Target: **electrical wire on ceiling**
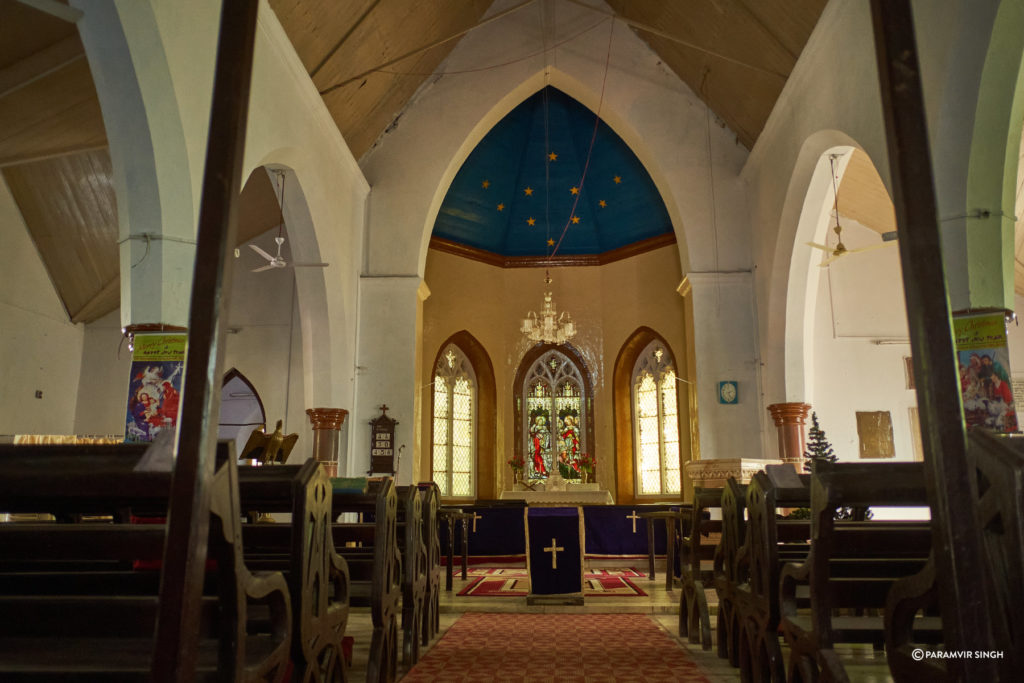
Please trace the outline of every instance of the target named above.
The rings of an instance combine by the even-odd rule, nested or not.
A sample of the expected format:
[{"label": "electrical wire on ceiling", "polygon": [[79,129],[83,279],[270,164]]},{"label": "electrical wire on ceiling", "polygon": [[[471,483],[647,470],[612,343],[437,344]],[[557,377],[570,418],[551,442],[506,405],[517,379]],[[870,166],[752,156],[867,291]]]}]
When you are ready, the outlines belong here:
[{"label": "electrical wire on ceiling", "polygon": [[549,259],[553,258],[558,251],[572,223],[572,219],[576,214],[576,210],[580,199],[583,195],[584,185],[589,168],[600,122],[600,116],[604,99],[609,68],[615,24],[613,20],[609,32],[604,70],[598,104],[595,114],[594,126],[578,188],[580,192],[576,193],[571,210],[561,234],[549,256]]}]

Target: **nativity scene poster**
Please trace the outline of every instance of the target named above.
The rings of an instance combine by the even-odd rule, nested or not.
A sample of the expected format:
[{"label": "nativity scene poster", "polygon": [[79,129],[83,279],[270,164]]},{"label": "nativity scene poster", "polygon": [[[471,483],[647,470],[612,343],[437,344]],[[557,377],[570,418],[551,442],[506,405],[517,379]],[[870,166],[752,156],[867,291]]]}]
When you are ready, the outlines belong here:
[{"label": "nativity scene poster", "polygon": [[151,334],[135,336],[127,405],[125,441],[129,443],[150,442],[163,430],[175,428],[177,424],[182,384],[186,342],[186,335]]}]

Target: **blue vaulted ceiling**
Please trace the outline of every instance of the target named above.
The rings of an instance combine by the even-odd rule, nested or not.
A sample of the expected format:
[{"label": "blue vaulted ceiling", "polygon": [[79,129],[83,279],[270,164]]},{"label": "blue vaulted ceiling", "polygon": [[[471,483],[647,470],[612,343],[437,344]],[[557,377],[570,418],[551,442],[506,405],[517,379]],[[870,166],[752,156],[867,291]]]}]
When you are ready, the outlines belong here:
[{"label": "blue vaulted ceiling", "polygon": [[[433,235],[462,245],[510,257],[549,256],[556,247],[558,256],[600,254],[673,231],[666,207],[648,173],[624,141],[601,120],[594,138],[595,113],[556,88],[546,87],[521,103],[490,130],[465,161],[449,189],[435,223]],[[593,137],[593,148],[587,161]]]}]

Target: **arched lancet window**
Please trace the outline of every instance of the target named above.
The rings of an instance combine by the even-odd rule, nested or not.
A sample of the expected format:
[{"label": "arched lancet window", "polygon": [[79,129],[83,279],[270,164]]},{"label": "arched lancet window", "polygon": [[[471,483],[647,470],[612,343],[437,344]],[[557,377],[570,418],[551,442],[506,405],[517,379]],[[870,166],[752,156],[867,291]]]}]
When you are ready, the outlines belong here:
[{"label": "arched lancet window", "polygon": [[475,495],[475,474],[474,470],[476,442],[477,383],[472,365],[460,348],[454,344],[448,344],[435,365],[433,381],[433,426],[432,467],[433,479],[437,484],[443,497],[471,497]]},{"label": "arched lancet window", "polygon": [[589,452],[589,396],[581,367],[569,355],[552,348],[535,359],[525,374],[520,390],[523,398],[522,441],[524,448],[526,476],[532,478],[547,477],[557,467],[564,478],[579,478],[578,456]]},{"label": "arched lancet window", "polygon": [[679,493],[681,488],[678,400],[674,362],[666,347],[659,340],[653,340],[640,354],[634,366],[631,383],[633,411],[636,495],[657,495]]}]

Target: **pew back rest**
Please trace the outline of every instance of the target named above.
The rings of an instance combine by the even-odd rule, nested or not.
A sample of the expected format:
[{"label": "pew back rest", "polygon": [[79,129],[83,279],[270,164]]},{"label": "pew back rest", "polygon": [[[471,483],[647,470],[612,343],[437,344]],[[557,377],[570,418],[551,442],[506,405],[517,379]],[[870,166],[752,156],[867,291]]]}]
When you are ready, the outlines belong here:
[{"label": "pew back rest", "polygon": [[[167,524],[140,525],[112,522],[100,524],[0,524],[0,542],[7,560],[36,560],[42,569],[51,564],[50,587],[43,581],[32,581],[33,591],[3,598],[14,601],[8,607],[35,611],[37,626],[44,621],[46,608],[60,619],[60,600],[74,599],[78,617],[62,621],[63,637],[68,638],[76,624],[83,628],[76,636],[154,637],[158,605],[159,572],[125,573],[131,567],[123,562],[144,558],[158,561],[163,555]],[[0,510],[75,516],[81,514],[121,516],[123,510],[142,510],[151,514],[167,515],[171,485],[171,472],[134,471],[144,450],[141,446],[0,446]],[[203,636],[220,639],[218,670],[232,679],[245,665],[247,637],[246,611],[249,600],[267,602],[271,616],[269,667],[277,667],[287,655],[290,614],[287,586],[279,573],[255,578],[242,562],[237,470],[230,445],[218,444],[210,487],[207,556],[215,578],[199,604],[189,606],[195,616],[194,626]],[[77,580],[74,575],[95,568],[94,562],[104,562],[111,571],[106,580],[96,577]],[[113,626],[101,632],[96,625],[113,619],[129,625],[127,633]],[[90,591],[85,595],[68,596],[64,578],[79,593]],[[24,537],[30,530],[35,537],[30,545]],[[161,652],[159,636],[153,652]],[[91,610],[92,618],[82,610]]]},{"label": "pew back rest", "polygon": [[[780,508],[810,506],[810,487],[777,487],[763,471],[755,474],[747,488],[747,511],[748,519],[744,553],[748,560],[751,593],[766,601],[773,614],[778,612],[778,584],[781,565],[787,558],[780,555],[780,541],[786,544],[781,552],[789,548],[791,553],[799,553],[801,544],[808,551],[807,543],[811,534],[809,522],[780,520],[776,516]],[[801,484],[810,482],[808,477],[801,477]]]},{"label": "pew back rest", "polygon": [[721,506],[723,488],[704,488],[696,487],[694,491],[694,500],[689,512],[689,521],[684,525],[681,554],[681,566],[698,580],[702,577],[701,561],[713,560],[717,538],[713,542],[710,534],[721,534],[722,521],[711,519],[710,511]]},{"label": "pew back rest", "polygon": [[746,571],[741,571],[739,564],[739,552],[744,543],[746,528],[746,485],[738,483],[734,477],[730,477],[727,481],[721,496],[722,531],[720,541],[715,551],[714,564],[715,575],[733,583],[747,581]]},{"label": "pew back rest", "polygon": [[984,550],[986,557],[987,578],[993,622],[994,648],[1005,653],[1000,669],[1008,680],[1024,666],[1024,656],[1020,644],[1024,628],[1024,550],[1024,437],[1017,435],[999,435],[980,429],[972,429],[969,434],[968,453],[978,477],[978,506]]},{"label": "pew back rest", "polygon": [[331,532],[332,510],[330,481],[319,462],[311,458],[301,465],[252,466],[239,467],[239,494],[242,508],[247,511],[290,513],[289,523],[258,523],[245,526],[243,536],[246,559],[256,566],[263,561],[271,566],[284,562],[288,566],[287,577],[293,605],[293,630],[307,662],[315,660],[320,648],[339,632],[343,632],[347,621],[349,598],[349,574],[346,560],[336,552]]}]

